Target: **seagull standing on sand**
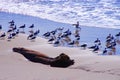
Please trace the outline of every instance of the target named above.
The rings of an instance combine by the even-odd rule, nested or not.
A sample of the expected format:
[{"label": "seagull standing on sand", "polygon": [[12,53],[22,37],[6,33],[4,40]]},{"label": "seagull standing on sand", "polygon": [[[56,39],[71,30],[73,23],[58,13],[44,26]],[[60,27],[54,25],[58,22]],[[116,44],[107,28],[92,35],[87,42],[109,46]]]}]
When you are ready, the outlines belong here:
[{"label": "seagull standing on sand", "polygon": [[73,46],[75,43],[74,39],[72,42],[71,42],[67,44]]},{"label": "seagull standing on sand", "polygon": [[112,46],[116,46],[117,44],[116,45],[116,40],[115,40],[112,42],[111,43]]},{"label": "seagull standing on sand", "polygon": [[99,38],[97,38],[94,42],[95,44],[100,46],[101,44],[101,42]]},{"label": "seagull standing on sand", "polygon": [[7,23],[11,23],[10,24],[14,23],[14,20],[11,21]]},{"label": "seagull standing on sand", "polygon": [[27,40],[31,40],[31,39],[34,35],[35,34],[30,34],[29,36],[28,34]]},{"label": "seagull standing on sand", "polygon": [[114,36],[120,36],[120,31],[119,33]]},{"label": "seagull standing on sand", "polygon": [[14,28],[13,26],[13,30],[12,28],[13,32],[17,29],[16,24]]},{"label": "seagull standing on sand", "polygon": [[60,43],[58,39],[57,41],[54,42],[54,45],[58,45]]},{"label": "seagull standing on sand", "polygon": [[16,35],[17,34],[13,32],[12,34],[11,34],[13,39],[14,39]]},{"label": "seagull standing on sand", "polygon": [[46,38],[50,37],[50,32],[47,32],[42,35]]},{"label": "seagull standing on sand", "polygon": [[12,37],[13,39],[12,34],[9,34],[8,39],[7,37],[8,40],[6,41],[11,41]]},{"label": "seagull standing on sand", "polygon": [[73,26],[76,26],[74,27],[79,28],[79,22],[78,20],[76,24],[73,24]]},{"label": "seagull standing on sand", "polygon": [[36,37],[40,32],[39,28],[37,31],[33,33]]},{"label": "seagull standing on sand", "polygon": [[31,30],[28,32],[33,33],[34,24],[33,24],[30,26],[29,27]]},{"label": "seagull standing on sand", "polygon": [[97,45],[95,44],[95,45],[87,48],[91,49],[95,49]]},{"label": "seagull standing on sand", "polygon": [[60,43],[60,39],[61,38],[57,39],[54,43],[55,46],[58,46]]},{"label": "seagull standing on sand", "polygon": [[28,28],[34,28],[34,24],[33,24]]},{"label": "seagull standing on sand", "polygon": [[17,29],[16,34],[17,36],[19,33],[19,29]]},{"label": "seagull standing on sand", "polygon": [[19,27],[20,28],[25,28],[25,24]]},{"label": "seagull standing on sand", "polygon": [[119,33],[115,35],[118,41],[119,39],[120,41],[119,37],[120,39],[120,31]]},{"label": "seagull standing on sand", "polygon": [[52,37],[47,41],[51,43],[55,40],[54,37]]},{"label": "seagull standing on sand", "polygon": [[110,49],[114,46],[110,44],[110,45],[106,47],[109,49]]},{"label": "seagull standing on sand", "polygon": [[0,35],[0,39],[4,39],[6,35],[5,32],[4,33]]},{"label": "seagull standing on sand", "polygon": [[54,42],[54,46],[58,46],[62,44],[60,44],[61,37],[57,37],[55,41]]},{"label": "seagull standing on sand", "polygon": [[21,26],[18,28],[22,28],[23,29],[22,33],[26,33],[24,32],[24,28],[27,26],[25,24]]},{"label": "seagull standing on sand", "polygon": [[93,42],[96,43],[100,42],[99,38],[98,38]]},{"label": "seagull standing on sand", "polygon": [[36,39],[36,36],[33,36],[33,38],[32,36],[30,40],[33,41]]},{"label": "seagull standing on sand", "polygon": [[79,47],[83,47],[81,48],[86,49],[87,45],[88,44],[83,44]]},{"label": "seagull standing on sand", "polygon": [[99,50],[99,46],[96,46],[93,50],[93,52],[95,52]]},{"label": "seagull standing on sand", "polygon": [[106,39],[110,39],[112,35],[110,33],[106,38]]},{"label": "seagull standing on sand", "polygon": [[103,50],[103,54],[106,54],[107,53],[107,49],[106,48]]},{"label": "seagull standing on sand", "polygon": [[10,29],[6,32],[9,33],[10,33],[14,30]]},{"label": "seagull standing on sand", "polygon": [[14,20],[11,21],[7,23],[10,23],[10,28],[12,28],[13,27],[15,22],[14,21]]},{"label": "seagull standing on sand", "polygon": [[79,34],[81,30],[81,27],[79,27],[79,22],[78,20],[76,24],[73,24],[74,27],[75,25],[76,30],[75,31],[75,35]]}]

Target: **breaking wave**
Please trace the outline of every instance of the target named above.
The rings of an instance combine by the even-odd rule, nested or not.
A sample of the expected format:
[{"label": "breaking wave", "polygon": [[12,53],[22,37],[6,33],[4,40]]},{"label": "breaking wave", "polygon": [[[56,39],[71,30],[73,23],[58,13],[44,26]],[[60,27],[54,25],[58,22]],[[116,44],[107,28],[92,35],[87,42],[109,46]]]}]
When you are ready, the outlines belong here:
[{"label": "breaking wave", "polygon": [[13,13],[27,15],[33,16],[50,20],[65,23],[76,23],[74,22],[79,21],[81,25],[91,26],[96,27],[115,28],[120,29],[120,0],[0,0],[0,11]]}]

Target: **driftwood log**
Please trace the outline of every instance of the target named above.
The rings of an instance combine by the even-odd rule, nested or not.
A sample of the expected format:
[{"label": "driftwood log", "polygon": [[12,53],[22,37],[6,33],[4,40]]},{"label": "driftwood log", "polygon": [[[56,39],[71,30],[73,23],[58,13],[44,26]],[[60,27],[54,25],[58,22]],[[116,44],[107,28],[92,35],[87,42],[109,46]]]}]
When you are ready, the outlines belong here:
[{"label": "driftwood log", "polygon": [[54,58],[52,58],[40,52],[28,49],[19,47],[15,47],[14,46],[13,51],[21,54],[30,61],[44,64],[49,65],[52,67],[64,67],[62,68],[68,67],[74,64],[74,60],[71,60],[69,56],[63,53],[62,53],[58,56]]}]

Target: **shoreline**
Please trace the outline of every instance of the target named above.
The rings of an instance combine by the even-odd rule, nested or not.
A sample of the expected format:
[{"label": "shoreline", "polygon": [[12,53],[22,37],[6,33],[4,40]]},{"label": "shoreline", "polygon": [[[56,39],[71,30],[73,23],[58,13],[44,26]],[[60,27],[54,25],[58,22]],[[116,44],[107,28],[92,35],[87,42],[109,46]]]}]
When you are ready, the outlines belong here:
[{"label": "shoreline", "polygon": [[[41,35],[49,30],[53,30],[59,27],[57,26],[60,25],[60,26],[65,28],[65,30],[70,29],[73,33],[75,29],[72,25],[68,24],[56,23],[56,22],[44,19],[41,19],[37,17],[23,15],[21,14],[10,13],[10,16],[7,12],[3,12],[3,14],[5,13],[7,14],[4,14],[9,16],[5,17],[5,19],[8,18],[8,20],[12,18],[16,20],[15,23],[16,21],[17,27],[18,27],[23,24],[24,24],[23,20],[22,22],[19,21],[22,19],[26,21],[25,23],[27,27],[31,25],[31,21],[33,24],[35,23],[35,28],[36,26],[35,30],[38,29],[40,29],[40,33],[39,37],[44,37]],[[88,43],[86,44],[88,44],[88,46],[94,45],[94,40],[99,37],[101,39],[102,43],[102,49],[101,49],[102,51],[105,46],[105,44],[106,36],[111,33],[113,36],[118,32],[116,29],[105,28],[93,27],[80,26],[82,30],[81,29],[80,35],[81,39],[80,40],[80,44]],[[28,28],[25,29],[25,30],[27,33],[28,35]],[[119,56],[120,52],[119,50],[117,54],[118,54]],[[5,32],[8,28],[2,27],[5,28]],[[29,19],[34,19],[30,21]],[[4,25],[8,26],[8,24],[6,24]],[[36,21],[36,24],[35,22],[32,21]],[[3,22],[2,20],[1,24]],[[7,23],[9,21],[5,22]],[[101,32],[103,31],[104,33]],[[18,20],[19,18],[20,20]],[[16,16],[13,16],[14,15]],[[42,23],[39,23],[40,22]],[[40,26],[41,25],[43,26]],[[94,35],[95,34],[97,35]]]}]

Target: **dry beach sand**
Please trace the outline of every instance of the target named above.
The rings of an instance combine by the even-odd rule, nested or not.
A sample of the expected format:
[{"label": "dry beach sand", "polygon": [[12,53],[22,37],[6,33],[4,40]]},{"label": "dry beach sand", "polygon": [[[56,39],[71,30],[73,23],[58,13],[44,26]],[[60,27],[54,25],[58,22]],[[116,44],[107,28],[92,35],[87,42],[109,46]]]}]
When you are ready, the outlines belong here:
[{"label": "dry beach sand", "polygon": [[[94,53],[90,50],[88,49],[84,50],[79,47],[54,47],[50,44],[48,44],[47,40],[44,39],[39,37],[34,41],[29,41],[25,38],[27,38],[27,35],[23,34],[19,34],[19,36],[14,39],[10,41],[4,40],[0,40],[0,80],[120,80],[120,56],[110,55],[103,56],[101,55],[97,55],[100,53]],[[67,68],[62,68],[50,67],[49,65],[45,65],[40,63],[35,63],[31,62],[26,59],[21,55],[12,51],[13,46],[14,47],[23,47],[34,50],[39,51],[51,57],[55,57],[59,55],[60,53],[64,53],[70,56],[70,58],[75,60],[75,64]]]}]

